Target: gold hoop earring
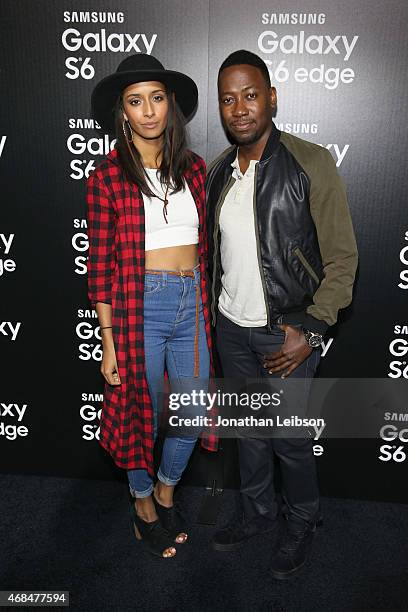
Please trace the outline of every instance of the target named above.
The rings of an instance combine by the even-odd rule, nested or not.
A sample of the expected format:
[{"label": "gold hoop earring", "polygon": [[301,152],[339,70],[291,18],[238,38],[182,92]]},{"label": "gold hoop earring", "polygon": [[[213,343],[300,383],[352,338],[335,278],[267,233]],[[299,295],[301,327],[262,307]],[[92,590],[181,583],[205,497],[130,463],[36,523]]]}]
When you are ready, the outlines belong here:
[{"label": "gold hoop earring", "polygon": [[132,142],[133,140],[133,131],[129,121],[123,120],[122,126],[123,132],[125,137],[128,142]]}]

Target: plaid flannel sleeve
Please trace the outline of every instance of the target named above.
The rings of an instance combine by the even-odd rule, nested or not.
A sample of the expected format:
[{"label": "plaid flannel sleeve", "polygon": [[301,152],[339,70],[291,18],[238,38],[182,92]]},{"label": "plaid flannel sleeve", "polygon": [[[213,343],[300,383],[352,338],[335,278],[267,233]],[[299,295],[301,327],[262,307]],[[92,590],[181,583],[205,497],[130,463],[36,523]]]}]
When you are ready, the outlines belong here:
[{"label": "plaid flannel sleeve", "polygon": [[93,173],[87,180],[87,221],[89,245],[89,255],[87,267],[88,275],[88,296],[93,307],[99,302],[111,304],[112,279],[116,264],[115,240],[116,226],[115,213],[107,191],[106,185]]}]

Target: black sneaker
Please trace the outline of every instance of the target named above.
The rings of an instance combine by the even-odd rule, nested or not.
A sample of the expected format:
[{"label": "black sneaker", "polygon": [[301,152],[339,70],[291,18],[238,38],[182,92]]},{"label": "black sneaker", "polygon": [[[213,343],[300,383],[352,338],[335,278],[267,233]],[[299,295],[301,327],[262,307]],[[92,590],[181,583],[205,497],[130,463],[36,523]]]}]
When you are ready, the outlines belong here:
[{"label": "black sneaker", "polygon": [[295,522],[288,519],[286,525],[286,531],[283,536],[277,553],[273,556],[271,564],[271,569],[273,577],[277,579],[286,579],[292,577],[305,563],[309,556],[314,535],[316,528],[316,522],[312,525],[305,522]]},{"label": "black sneaker", "polygon": [[240,548],[249,539],[254,536],[273,532],[276,529],[278,520],[256,519],[249,522],[233,522],[215,534],[212,541],[213,548],[218,551],[231,551]]}]

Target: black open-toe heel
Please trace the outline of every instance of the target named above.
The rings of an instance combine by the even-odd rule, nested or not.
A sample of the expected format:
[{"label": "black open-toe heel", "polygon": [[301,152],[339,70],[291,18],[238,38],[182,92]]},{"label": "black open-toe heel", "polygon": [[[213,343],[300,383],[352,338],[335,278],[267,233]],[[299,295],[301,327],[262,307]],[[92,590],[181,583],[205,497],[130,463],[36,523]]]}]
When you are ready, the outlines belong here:
[{"label": "black open-toe heel", "polygon": [[[153,522],[149,522],[143,521],[138,515],[134,505],[132,502],[132,515],[135,535],[137,539],[143,542],[149,552],[157,556],[164,558],[170,558],[175,556],[176,551],[172,537],[166,529],[164,528],[159,519]],[[175,552],[167,556],[164,554],[167,550]]]},{"label": "black open-toe heel", "polygon": [[160,504],[156,498],[154,492],[152,496],[160,522],[177,544],[182,544],[186,542],[188,538],[188,534],[186,532],[186,524],[176,504],[171,507],[166,507]]}]

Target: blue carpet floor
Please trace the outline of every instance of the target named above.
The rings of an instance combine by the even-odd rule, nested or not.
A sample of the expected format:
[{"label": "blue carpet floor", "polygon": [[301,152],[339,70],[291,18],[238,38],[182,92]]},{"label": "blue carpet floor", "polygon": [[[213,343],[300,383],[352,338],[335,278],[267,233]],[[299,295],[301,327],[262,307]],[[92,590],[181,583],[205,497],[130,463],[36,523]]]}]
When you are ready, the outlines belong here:
[{"label": "blue carpet floor", "polygon": [[134,537],[130,520],[128,491],[124,483],[32,476],[0,475],[1,496],[0,503],[0,589],[5,590],[66,590],[70,592],[70,610],[83,611],[197,612],[202,611],[321,612],[408,611],[408,506],[403,505],[322,498],[324,526],[318,529],[310,560],[300,573],[289,581],[276,581],[269,575],[268,568],[273,542],[266,537],[256,538],[235,553],[214,552],[210,545],[211,536],[217,528],[225,523],[234,511],[236,492],[228,490],[222,494],[218,525],[211,527],[195,524],[204,494],[204,490],[194,487],[183,487],[180,491],[192,522],[190,542],[179,548],[175,559],[155,558],[144,551]]}]

